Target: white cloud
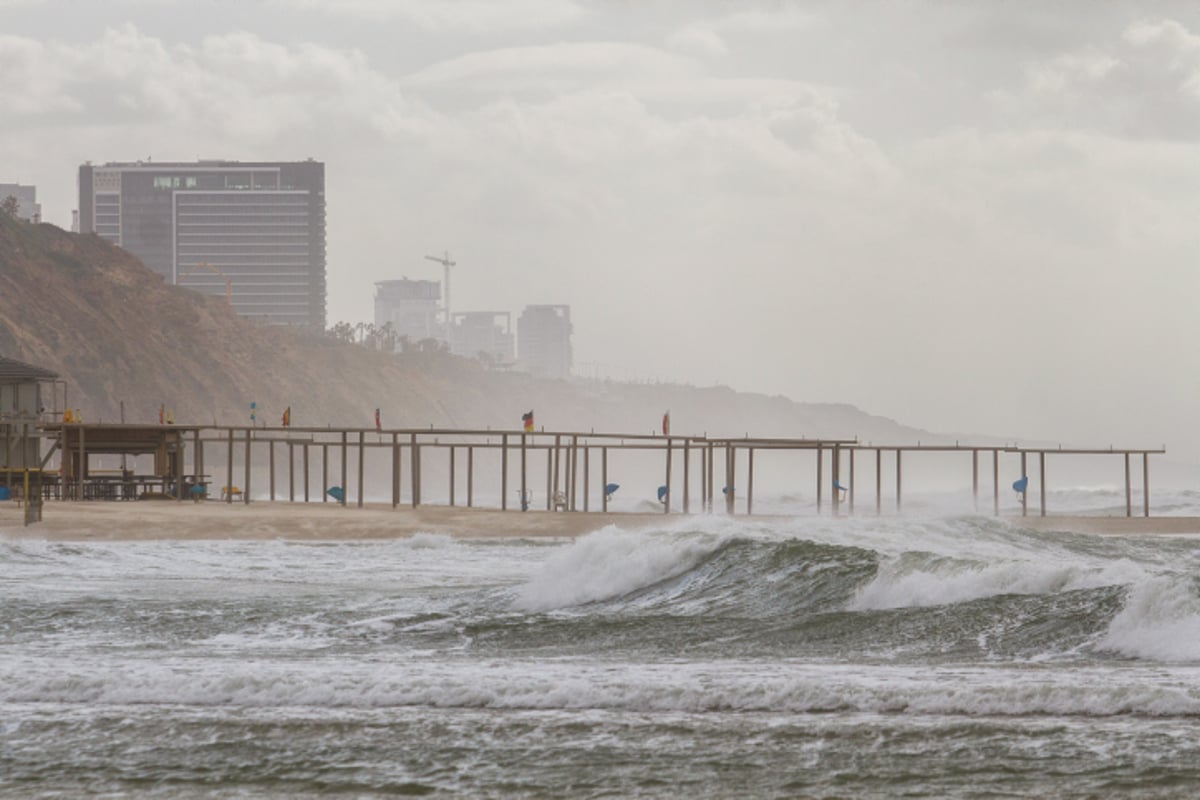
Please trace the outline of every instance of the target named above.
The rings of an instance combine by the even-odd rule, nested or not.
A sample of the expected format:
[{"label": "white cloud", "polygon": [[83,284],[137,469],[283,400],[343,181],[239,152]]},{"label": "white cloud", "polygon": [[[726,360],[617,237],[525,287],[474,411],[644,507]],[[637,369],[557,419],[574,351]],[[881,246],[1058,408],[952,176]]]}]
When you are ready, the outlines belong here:
[{"label": "white cloud", "polygon": [[529,88],[561,87],[629,79],[648,80],[683,77],[697,74],[697,67],[689,60],[644,45],[616,42],[581,42],[509,48],[477,52],[431,65],[409,76],[404,83],[414,86],[458,83],[489,92]]},{"label": "white cloud", "polygon": [[706,57],[719,57],[727,55],[729,51],[728,45],[714,30],[700,25],[690,25],[671,34],[666,40],[667,47],[683,52]]},{"label": "white cloud", "polygon": [[506,0],[500,3],[489,0],[272,0],[273,4],[287,7],[313,10],[334,16],[359,17],[375,20],[405,20],[425,30],[441,32],[455,31],[477,33],[492,33],[513,30],[554,28],[577,21],[585,15],[583,7],[573,0]]},{"label": "white cloud", "polygon": [[1029,68],[1028,77],[1033,91],[1041,93],[1056,93],[1061,92],[1079,83],[1099,80],[1104,78],[1121,65],[1121,60],[1093,49],[1081,52],[1060,55],[1047,62],[1035,65]]}]

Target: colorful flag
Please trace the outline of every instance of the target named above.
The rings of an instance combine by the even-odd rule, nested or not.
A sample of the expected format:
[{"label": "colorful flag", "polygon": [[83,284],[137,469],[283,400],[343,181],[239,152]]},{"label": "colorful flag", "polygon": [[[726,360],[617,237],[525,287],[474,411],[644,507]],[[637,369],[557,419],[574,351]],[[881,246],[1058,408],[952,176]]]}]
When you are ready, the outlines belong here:
[{"label": "colorful flag", "polygon": [[669,410],[663,414],[662,421],[662,433],[664,436],[668,436],[670,432],[670,421]]},{"label": "colorful flag", "polygon": [[380,410],[378,407],[375,409],[374,416],[375,426],[377,430],[381,430],[381,423]]},{"label": "colorful flag", "polygon": [[523,415],[522,416],[524,431],[528,433],[533,432],[534,428],[534,414],[532,410],[531,411]]},{"label": "colorful flag", "polygon": [[290,406],[285,409],[282,415],[282,427],[290,427],[291,418],[290,415]]}]

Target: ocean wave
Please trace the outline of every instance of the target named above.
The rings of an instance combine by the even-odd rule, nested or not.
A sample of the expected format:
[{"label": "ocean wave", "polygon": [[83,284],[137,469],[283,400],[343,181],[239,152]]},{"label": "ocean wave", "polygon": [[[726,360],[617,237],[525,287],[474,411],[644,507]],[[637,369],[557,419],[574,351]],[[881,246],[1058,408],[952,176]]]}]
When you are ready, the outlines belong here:
[{"label": "ocean wave", "polygon": [[860,712],[917,715],[1200,716],[1200,686],[1159,675],[1154,670],[1053,672],[1031,669],[836,668],[829,665],[759,663],[623,665],[564,663],[486,665],[406,664],[404,668],[367,669],[314,664],[305,667],[267,662],[236,665],[212,664],[206,669],[183,663],[145,665],[137,669],[85,669],[47,664],[32,672],[1,670],[0,701],[7,704],[64,704],[94,706],[174,705],[235,708],[270,707],[368,708],[410,707],[570,711],[597,709],[642,712],[805,713]]}]

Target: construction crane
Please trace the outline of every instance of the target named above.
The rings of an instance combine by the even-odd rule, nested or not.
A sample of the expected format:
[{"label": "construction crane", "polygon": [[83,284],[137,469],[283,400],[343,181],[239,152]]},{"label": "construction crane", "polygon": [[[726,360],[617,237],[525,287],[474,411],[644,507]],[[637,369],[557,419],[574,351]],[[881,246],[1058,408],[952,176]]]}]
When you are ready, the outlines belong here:
[{"label": "construction crane", "polygon": [[[183,285],[183,281],[200,269],[204,269],[215,274],[224,280],[225,284],[225,295],[228,304],[232,307],[232,287],[230,278],[218,268],[207,262],[198,262],[181,271],[176,281],[176,285]],[[196,287],[186,287],[194,289]]]},{"label": "construction crane", "polygon": [[450,279],[450,268],[456,265],[456,262],[450,259],[448,251],[445,251],[442,257],[426,255],[425,259],[433,261],[442,264],[444,269],[444,282],[445,290],[444,313],[444,323],[445,327],[447,344],[452,346],[451,304]]}]

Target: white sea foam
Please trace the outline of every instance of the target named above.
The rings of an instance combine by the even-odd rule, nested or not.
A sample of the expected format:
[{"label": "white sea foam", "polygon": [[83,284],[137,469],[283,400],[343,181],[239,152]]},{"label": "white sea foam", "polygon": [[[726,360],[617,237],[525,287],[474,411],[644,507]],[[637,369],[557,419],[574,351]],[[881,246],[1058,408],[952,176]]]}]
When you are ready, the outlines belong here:
[{"label": "white sea foam", "polygon": [[1080,561],[1065,563],[1031,560],[1010,560],[999,563],[987,563],[940,557],[929,554],[908,554],[905,558],[892,559],[881,565],[875,577],[858,591],[849,604],[850,610],[870,610],[941,605],[1006,594],[1042,594],[1123,584],[1146,578],[1146,571],[1127,559],[1102,565]]},{"label": "white sea foam", "polygon": [[1097,642],[1097,648],[1132,657],[1172,662],[1187,662],[1200,661],[1200,599],[1197,595],[1194,580],[1191,576],[1171,576],[1148,580],[1133,587],[1122,609],[1112,620],[1105,635]]},{"label": "white sea foam", "polygon": [[728,539],[720,534],[704,533],[632,532],[610,527],[580,538],[548,559],[539,572],[517,590],[514,608],[525,611],[542,611],[573,606],[616,597],[686,571]]},{"label": "white sea foam", "polygon": [[569,662],[450,663],[433,658],[403,665],[255,662],[195,664],[180,660],[109,669],[70,667],[44,663],[31,672],[0,670],[0,704],[55,703],[92,706],[173,705],[237,708],[289,707],[354,708],[424,707],[559,710],[605,709],[638,712],[763,712],[774,713],[865,712],[928,715],[1200,716],[1200,690],[1195,672],[1166,674],[1149,668],[1114,670],[1080,668],[1071,672],[996,668],[946,669],[743,662],[615,665]]}]

